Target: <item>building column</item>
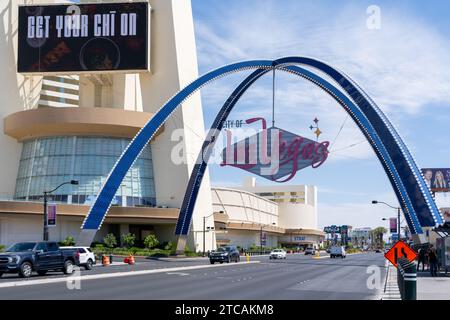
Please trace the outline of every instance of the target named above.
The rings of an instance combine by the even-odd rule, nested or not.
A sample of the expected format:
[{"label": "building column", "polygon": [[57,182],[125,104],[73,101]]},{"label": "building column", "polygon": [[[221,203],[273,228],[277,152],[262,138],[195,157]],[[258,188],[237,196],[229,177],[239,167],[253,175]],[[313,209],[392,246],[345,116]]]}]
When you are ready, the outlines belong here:
[{"label": "building column", "polygon": [[130,232],[129,225],[130,224],[120,224],[120,233],[118,241],[119,242],[121,246],[123,246],[122,239],[122,235],[124,234],[128,234]]}]

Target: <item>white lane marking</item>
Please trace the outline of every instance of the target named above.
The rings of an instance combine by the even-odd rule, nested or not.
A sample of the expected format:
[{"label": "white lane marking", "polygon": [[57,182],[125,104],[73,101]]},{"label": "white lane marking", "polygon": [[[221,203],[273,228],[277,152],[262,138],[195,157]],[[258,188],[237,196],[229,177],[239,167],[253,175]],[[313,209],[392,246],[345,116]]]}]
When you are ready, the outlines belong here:
[{"label": "white lane marking", "polygon": [[176,272],[169,272],[165,274],[170,275],[175,275],[184,276],[188,276],[191,274],[186,273]]},{"label": "white lane marking", "polygon": [[[318,257],[314,257],[314,259],[322,259],[329,258],[331,259],[329,255],[325,255],[325,256]],[[358,255],[363,254],[365,253],[353,253],[351,254],[347,254],[346,256]],[[338,259],[340,258],[335,258]]]},{"label": "white lane marking", "polygon": [[[102,279],[123,277],[144,275],[151,274],[155,274],[193,270],[215,268],[222,268],[236,265],[221,264],[223,265],[203,265],[199,266],[177,267],[171,268],[135,271],[121,272],[110,273],[104,274],[88,275],[79,277],[79,280],[85,281],[86,280],[93,280]],[[0,283],[0,288],[5,288],[23,286],[27,286],[47,284],[58,283],[62,282],[71,281],[72,278],[70,277],[51,278],[47,279],[31,280],[26,280],[3,283]],[[244,262],[241,264],[255,264],[260,262],[258,261],[254,261],[250,262]]]}]

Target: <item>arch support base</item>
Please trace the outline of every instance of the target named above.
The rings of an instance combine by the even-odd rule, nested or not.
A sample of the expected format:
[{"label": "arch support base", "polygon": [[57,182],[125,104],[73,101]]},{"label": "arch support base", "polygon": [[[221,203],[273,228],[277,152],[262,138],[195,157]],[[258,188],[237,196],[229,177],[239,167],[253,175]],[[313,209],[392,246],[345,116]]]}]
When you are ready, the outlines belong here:
[{"label": "arch support base", "polygon": [[85,246],[90,247],[92,242],[93,242],[97,231],[96,229],[82,229],[76,241],[76,245],[79,246]]},{"label": "arch support base", "polygon": [[179,236],[178,237],[176,250],[175,252],[176,256],[181,256],[185,255],[185,250],[187,242],[188,235],[181,235]]}]

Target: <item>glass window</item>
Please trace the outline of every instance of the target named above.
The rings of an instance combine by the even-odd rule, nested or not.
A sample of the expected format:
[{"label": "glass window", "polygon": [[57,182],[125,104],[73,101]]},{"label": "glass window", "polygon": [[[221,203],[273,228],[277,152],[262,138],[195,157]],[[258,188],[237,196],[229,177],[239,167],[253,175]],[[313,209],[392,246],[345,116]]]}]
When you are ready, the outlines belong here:
[{"label": "glass window", "polygon": [[59,248],[57,244],[53,242],[49,242],[48,241],[47,246],[49,252],[54,252],[59,250]]},{"label": "glass window", "polygon": [[42,250],[43,252],[47,252],[47,247],[46,243],[41,242],[41,243],[38,244],[35,249],[36,251],[40,251]]},{"label": "glass window", "polygon": [[9,247],[6,251],[7,252],[19,252],[28,251],[32,251],[36,245],[36,242],[24,242],[20,243],[17,243]]},{"label": "glass window", "polygon": [[[79,186],[66,185],[60,188],[55,199],[60,202],[67,202],[68,195],[72,195],[72,204],[83,204],[90,197],[97,194],[109,173],[122,153],[129,143],[129,139],[98,137],[51,137],[25,141],[23,145],[16,183],[15,197],[26,197],[30,200],[41,197],[44,191],[50,190],[62,183],[73,179],[79,181]],[[143,150],[141,155],[127,174],[120,188],[118,189],[116,203],[122,205],[121,195],[130,197],[126,205],[147,205],[150,201],[153,205],[155,197],[151,151],[150,145]]]}]

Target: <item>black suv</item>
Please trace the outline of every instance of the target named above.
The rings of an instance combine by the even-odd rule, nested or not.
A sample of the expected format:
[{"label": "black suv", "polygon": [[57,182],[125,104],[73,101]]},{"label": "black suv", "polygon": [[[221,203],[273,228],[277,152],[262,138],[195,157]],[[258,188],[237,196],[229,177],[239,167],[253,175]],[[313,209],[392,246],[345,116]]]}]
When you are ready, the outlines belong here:
[{"label": "black suv", "polygon": [[210,263],[213,264],[216,262],[222,263],[225,262],[229,263],[233,261],[235,262],[239,262],[240,260],[240,256],[239,252],[235,246],[224,246],[226,247],[221,247],[217,249],[217,250],[210,253]]}]

